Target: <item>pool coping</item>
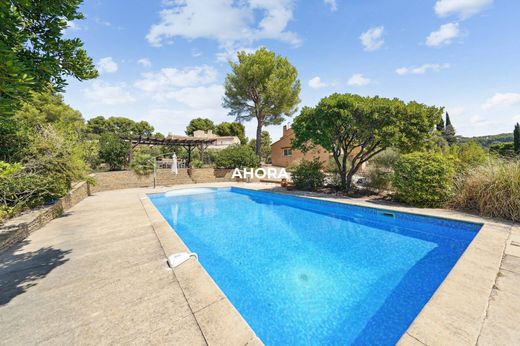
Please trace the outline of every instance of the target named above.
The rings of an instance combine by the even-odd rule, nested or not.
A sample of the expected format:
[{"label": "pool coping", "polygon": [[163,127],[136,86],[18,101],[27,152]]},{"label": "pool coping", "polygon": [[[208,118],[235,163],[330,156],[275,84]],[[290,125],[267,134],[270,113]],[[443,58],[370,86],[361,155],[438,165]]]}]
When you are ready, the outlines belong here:
[{"label": "pool coping", "polygon": [[[485,320],[492,291],[495,286],[509,235],[514,223],[501,220],[490,219],[450,210],[438,209],[423,209],[392,205],[377,206],[367,201],[355,199],[331,197],[323,194],[276,190],[273,184],[259,183],[209,183],[203,184],[174,186],[155,189],[152,193],[161,193],[169,190],[198,187],[236,187],[252,190],[267,190],[273,193],[290,195],[382,210],[482,224],[481,229],[431,298],[399,340],[399,345],[476,344]],[[173,270],[201,330],[209,344],[263,344],[252,329],[198,261],[191,259]],[[139,193],[141,201],[166,256],[179,252],[187,252],[189,249],[148,198],[146,193]]]}]

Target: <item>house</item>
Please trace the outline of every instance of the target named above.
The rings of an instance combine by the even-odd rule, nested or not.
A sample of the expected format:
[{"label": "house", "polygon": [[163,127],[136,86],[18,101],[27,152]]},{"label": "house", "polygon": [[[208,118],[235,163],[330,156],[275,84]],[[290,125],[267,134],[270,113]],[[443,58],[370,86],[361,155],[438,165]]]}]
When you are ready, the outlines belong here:
[{"label": "house", "polygon": [[312,160],[317,157],[321,162],[326,163],[329,161],[330,154],[323,148],[319,146],[305,153],[299,150],[293,149],[291,146],[291,142],[294,137],[293,129],[288,127],[288,126],[284,124],[282,137],[271,145],[271,151],[272,163],[274,166],[287,167],[293,163],[297,163],[303,159],[308,160]]},{"label": "house", "polygon": [[236,144],[240,144],[240,139],[236,136],[219,136],[213,133],[212,130],[205,131],[201,130],[195,130],[193,136],[194,137],[205,138],[210,139],[214,139],[215,141],[214,143],[208,146],[208,149],[216,149],[218,150],[226,148],[231,145]]}]

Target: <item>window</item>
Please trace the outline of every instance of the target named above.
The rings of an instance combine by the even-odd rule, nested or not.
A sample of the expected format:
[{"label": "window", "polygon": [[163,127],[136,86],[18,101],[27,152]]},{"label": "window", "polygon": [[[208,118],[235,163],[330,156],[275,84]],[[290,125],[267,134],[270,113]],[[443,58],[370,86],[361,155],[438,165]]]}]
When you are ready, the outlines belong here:
[{"label": "window", "polygon": [[292,156],[292,149],[288,148],[284,149],[283,150],[283,156]]}]

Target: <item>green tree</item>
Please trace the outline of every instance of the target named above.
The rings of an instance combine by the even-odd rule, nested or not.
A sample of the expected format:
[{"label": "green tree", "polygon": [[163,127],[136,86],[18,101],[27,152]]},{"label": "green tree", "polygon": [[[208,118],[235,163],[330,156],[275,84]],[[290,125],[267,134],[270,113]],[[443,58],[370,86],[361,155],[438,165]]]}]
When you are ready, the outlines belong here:
[{"label": "green tree", "polygon": [[451,125],[452,126],[451,120],[448,112],[446,112],[446,121],[445,125],[446,127]]},{"label": "green tree", "polygon": [[129,139],[137,136],[150,137],[153,135],[154,127],[146,121],[135,122],[134,120],[124,117],[110,117],[106,119],[102,116],[98,116],[88,120],[87,122],[86,131],[93,134],[100,135],[104,133],[111,133],[125,139]]},{"label": "green tree", "polygon": [[[260,156],[263,161],[267,163],[270,159],[272,150],[271,149],[271,140],[270,135],[268,131],[262,131],[261,142],[261,147]],[[249,146],[254,150],[256,150],[256,139],[253,139],[249,142]]]},{"label": "green tree", "polygon": [[191,120],[186,129],[185,133],[190,136],[193,136],[194,132],[198,130],[207,131],[211,130],[215,130],[215,126],[213,121],[209,119],[205,118],[196,118]]},{"label": "green tree", "polygon": [[2,28],[0,39],[0,115],[12,115],[18,108],[22,100],[27,100],[30,96],[30,91],[41,91],[50,87],[59,92],[63,90],[68,76],[81,80],[95,78],[98,74],[91,59],[83,48],[83,44],[79,38],[67,39],[63,38],[63,33],[68,21],[83,19],[83,14],[77,10],[83,1],[79,0],[51,0],[39,1],[17,0],[0,1],[0,21]]},{"label": "green tree", "polygon": [[86,127],[86,131],[89,133],[99,135],[107,131],[107,123],[106,119],[102,116],[98,116],[92,118],[87,121]]},{"label": "green tree", "polygon": [[[424,147],[431,136],[443,112],[443,108],[431,107],[415,102],[405,103],[401,100],[376,97],[365,97],[349,94],[340,94],[336,93],[321,100],[317,106],[303,108],[300,115],[294,119],[292,126],[295,133],[294,147],[299,148],[305,151],[315,145],[320,145],[332,154],[337,167],[340,178],[340,188],[349,192],[352,186],[352,178],[362,165],[376,155],[389,147],[395,147],[404,152]],[[351,156],[351,163],[347,161]]]},{"label": "green tree", "polygon": [[118,135],[106,132],[102,134],[99,141],[100,146],[99,149],[99,158],[104,162],[109,165],[110,170],[121,170],[125,165],[129,157],[130,151],[130,143],[121,139]]},{"label": "green tree", "polygon": [[223,122],[216,126],[215,133],[219,136],[235,136],[239,138],[241,143],[242,144],[246,144],[247,140],[247,139],[245,135],[245,128],[243,124],[236,122]]},{"label": "green tree", "polygon": [[517,123],[515,126],[513,134],[514,151],[516,154],[520,154],[520,123]]},{"label": "green tree", "polygon": [[66,128],[80,130],[84,127],[84,120],[81,113],[63,102],[63,95],[49,92],[43,92],[41,93],[32,93],[29,102],[23,102],[14,116],[20,120],[28,126],[33,128],[41,124],[45,124],[46,123],[55,125],[55,127],[63,129]]},{"label": "green tree", "polygon": [[261,153],[261,134],[264,126],[281,124],[285,116],[291,116],[296,112],[299,101],[300,82],[297,78],[297,70],[285,57],[279,56],[264,48],[262,48],[253,53],[249,54],[243,51],[238,53],[238,63],[230,62],[232,72],[227,75],[225,82],[225,96],[223,102],[223,106],[230,109],[229,114],[236,117],[237,121],[247,121],[257,118],[256,145],[255,151],[259,156]]}]

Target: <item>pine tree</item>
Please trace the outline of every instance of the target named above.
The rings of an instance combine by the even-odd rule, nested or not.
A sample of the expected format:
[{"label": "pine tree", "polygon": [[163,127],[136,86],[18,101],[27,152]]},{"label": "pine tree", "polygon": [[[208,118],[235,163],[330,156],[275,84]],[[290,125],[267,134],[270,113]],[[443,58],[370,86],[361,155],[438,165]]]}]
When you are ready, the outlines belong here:
[{"label": "pine tree", "polygon": [[518,122],[515,126],[514,133],[513,131],[514,141],[513,139],[514,147],[514,151],[516,154],[520,154],[520,125]]}]

